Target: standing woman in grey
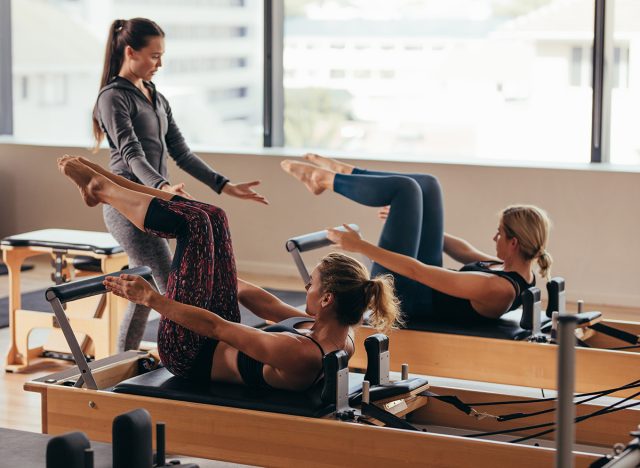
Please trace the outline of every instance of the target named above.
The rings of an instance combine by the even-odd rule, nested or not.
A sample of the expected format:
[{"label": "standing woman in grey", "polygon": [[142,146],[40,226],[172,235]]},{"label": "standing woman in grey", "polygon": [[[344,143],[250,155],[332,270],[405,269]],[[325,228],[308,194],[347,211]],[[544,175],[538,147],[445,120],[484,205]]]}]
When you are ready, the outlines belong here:
[{"label": "standing woman in grey", "polygon": [[[190,150],[173,118],[171,109],[165,97],[157,91],[151,79],[161,66],[164,49],[164,32],[155,22],[140,17],[127,20],[115,20],[110,27],[101,82],[101,87],[93,113],[93,130],[97,149],[106,135],[110,150],[110,171],[133,181],[183,197],[192,198],[185,190],[183,183],[170,184],[167,172],[167,159],[170,155],[180,168],[208,186],[217,193],[267,204],[267,200],[252,189],[259,181],[234,184],[222,175],[217,173]],[[166,240],[142,232],[109,205],[104,205],[103,213],[106,226],[128,255],[131,267],[145,265],[150,266],[163,294],[171,265],[172,254]],[[120,350],[137,349],[141,342],[149,312],[148,308],[131,303],[121,324],[118,345]]]}]

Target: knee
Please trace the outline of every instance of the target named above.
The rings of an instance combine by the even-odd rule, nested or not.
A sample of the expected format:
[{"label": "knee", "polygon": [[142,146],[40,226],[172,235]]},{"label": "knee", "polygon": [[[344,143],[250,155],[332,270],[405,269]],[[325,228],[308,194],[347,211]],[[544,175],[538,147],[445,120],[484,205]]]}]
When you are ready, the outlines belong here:
[{"label": "knee", "polygon": [[420,197],[422,192],[422,188],[418,182],[412,178],[403,176],[394,177],[397,189],[408,195]]},{"label": "knee", "polygon": [[440,186],[438,178],[432,175],[428,174],[415,174],[414,179],[418,184],[423,192],[425,191],[440,190]]}]

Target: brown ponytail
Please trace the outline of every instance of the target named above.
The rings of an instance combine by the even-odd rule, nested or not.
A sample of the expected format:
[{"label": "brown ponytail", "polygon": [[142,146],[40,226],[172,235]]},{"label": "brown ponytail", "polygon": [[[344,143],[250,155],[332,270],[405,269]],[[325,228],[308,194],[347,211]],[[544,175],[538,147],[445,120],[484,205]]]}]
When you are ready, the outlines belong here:
[{"label": "brown ponytail", "polygon": [[[121,70],[124,59],[124,51],[126,46],[129,46],[135,50],[139,50],[147,46],[150,37],[158,36],[165,37],[164,31],[154,22],[148,19],[142,18],[134,18],[129,20],[117,19],[111,24],[106,45],[105,55],[102,74],[100,84],[100,89],[107,85]],[[94,152],[97,152],[104,137],[104,133],[96,117],[97,109],[97,102],[93,114],[93,133],[95,141]]]},{"label": "brown ponytail", "polygon": [[371,324],[381,332],[388,332],[394,324],[401,324],[399,305],[399,301],[394,293],[393,280],[392,275],[383,275],[369,281],[369,273],[362,263],[342,253],[333,252],[324,257],[319,263],[318,268],[322,290],[333,294],[335,300],[337,317],[340,322],[346,325],[354,325],[360,323],[366,310],[371,308],[372,312],[370,319]]}]

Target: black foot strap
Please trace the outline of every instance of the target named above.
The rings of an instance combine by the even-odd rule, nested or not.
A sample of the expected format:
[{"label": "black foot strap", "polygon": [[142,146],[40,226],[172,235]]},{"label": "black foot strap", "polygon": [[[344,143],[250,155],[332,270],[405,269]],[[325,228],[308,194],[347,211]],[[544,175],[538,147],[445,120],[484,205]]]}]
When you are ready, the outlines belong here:
[{"label": "black foot strap", "polygon": [[596,331],[625,342],[634,345],[640,344],[640,338],[636,335],[601,323],[597,323],[588,327]]},{"label": "black foot strap", "polygon": [[362,414],[373,418],[384,423],[386,427],[416,431],[421,430],[404,420],[389,412],[384,410],[373,404],[363,402],[361,405],[361,412]]}]

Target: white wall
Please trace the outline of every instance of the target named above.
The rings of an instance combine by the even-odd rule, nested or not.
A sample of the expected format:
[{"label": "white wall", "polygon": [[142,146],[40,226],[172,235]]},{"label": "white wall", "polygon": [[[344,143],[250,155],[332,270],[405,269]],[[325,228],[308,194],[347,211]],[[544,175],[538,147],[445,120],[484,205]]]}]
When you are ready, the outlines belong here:
[{"label": "white wall", "polygon": [[[640,264],[640,217],[637,210],[640,197],[639,173],[575,169],[536,169],[445,164],[385,162],[366,162],[371,169],[429,172],[440,178],[445,194],[446,229],[453,234],[462,235],[482,249],[492,251],[498,211],[509,203],[533,203],[546,208],[554,222],[549,250],[555,258],[553,274],[566,277],[569,299],[584,298],[587,302],[634,306],[640,306],[640,292],[637,269]],[[346,222],[354,222],[360,225],[366,238],[376,241],[381,225],[375,215],[375,209],[357,206],[332,193],[314,197],[300,184],[280,170],[281,156],[200,154],[209,164],[235,181],[260,178],[263,184],[260,191],[272,202],[269,207],[219,196],[174,167],[170,167],[173,182],[185,181],[188,189],[195,197],[223,206],[229,216],[239,270],[295,275],[296,271],[283,245],[288,237]],[[56,171],[55,157],[66,152],[89,155],[85,150],[0,144],[0,236],[53,227],[95,230],[104,230],[100,209],[84,207],[75,187]],[[107,153],[103,152],[91,157],[106,165]],[[311,265],[320,254],[308,253],[308,261]]]}]

